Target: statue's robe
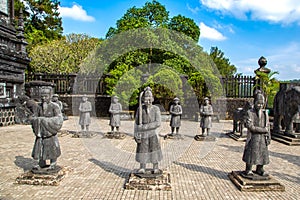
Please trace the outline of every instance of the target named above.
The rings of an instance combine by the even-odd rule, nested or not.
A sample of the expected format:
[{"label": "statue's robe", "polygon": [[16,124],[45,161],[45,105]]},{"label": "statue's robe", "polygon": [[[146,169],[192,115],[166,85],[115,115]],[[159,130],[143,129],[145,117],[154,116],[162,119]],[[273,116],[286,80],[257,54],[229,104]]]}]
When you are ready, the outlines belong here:
[{"label": "statue's robe", "polygon": [[[270,132],[268,114],[265,109],[261,111],[262,115],[263,116],[259,117],[257,112],[254,108],[249,110],[248,109],[246,116],[246,123],[245,125],[248,130],[246,143],[242,160],[248,164],[255,165],[264,165],[269,163],[269,159],[268,144],[270,139]],[[267,128],[269,132],[267,133],[265,132],[265,128]]]},{"label": "statue's robe", "polygon": [[47,104],[47,108],[43,110],[43,106],[39,106],[38,116],[31,121],[33,131],[36,137],[32,153],[32,157],[39,160],[56,159],[61,155],[60,145],[58,140],[57,133],[61,128],[63,123],[63,117],[60,109],[58,105],[52,102]]},{"label": "statue's robe", "polygon": [[211,128],[212,126],[212,117],[211,117],[213,114],[213,109],[211,105],[201,105],[200,110],[201,119],[200,123],[200,127],[203,128]]},{"label": "statue's robe", "polygon": [[82,125],[89,125],[91,122],[90,112],[92,111],[92,107],[91,102],[87,101],[85,102],[81,102],[79,108],[80,113],[79,124]]},{"label": "statue's robe", "polygon": [[120,112],[122,111],[122,107],[120,103],[111,103],[109,110],[110,116],[110,121],[109,125],[115,127],[119,127],[121,125],[120,118]]},{"label": "statue's robe", "polygon": [[171,105],[170,110],[171,117],[170,126],[173,127],[180,127],[181,125],[181,119],[182,109],[181,105]]},{"label": "statue's robe", "polygon": [[151,106],[149,110],[147,110],[147,108],[144,104],[142,107],[142,124],[138,126],[139,122],[139,108],[136,113],[136,115],[134,137],[141,140],[141,142],[137,143],[136,156],[136,161],[142,163],[157,163],[162,160],[162,153],[158,137],[158,134],[157,129],[160,127],[161,123],[161,114],[158,106],[152,105]]}]

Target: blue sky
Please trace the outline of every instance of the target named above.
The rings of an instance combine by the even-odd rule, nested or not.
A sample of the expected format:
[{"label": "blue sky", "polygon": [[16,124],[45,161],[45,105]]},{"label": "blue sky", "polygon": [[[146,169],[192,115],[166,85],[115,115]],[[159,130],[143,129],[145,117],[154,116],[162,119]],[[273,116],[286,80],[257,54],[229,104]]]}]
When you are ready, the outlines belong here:
[{"label": "blue sky", "polygon": [[[275,76],[280,80],[285,80],[300,79],[300,0],[159,0],[160,3],[165,6],[169,14],[170,18],[179,14],[193,19],[200,28],[200,36],[199,43],[208,53],[212,46],[216,46],[223,51],[225,55],[237,68],[237,72],[246,75],[254,75],[254,70],[258,68],[257,62],[260,56],[266,57],[268,61],[267,67],[274,71],[278,71],[280,74]],[[81,0],[61,0],[60,11],[63,22],[64,34],[75,33],[85,33],[93,37],[104,38],[110,26],[115,27],[117,20],[121,18],[128,9],[134,6],[139,7],[143,6],[147,0],[99,0],[95,1]]]}]

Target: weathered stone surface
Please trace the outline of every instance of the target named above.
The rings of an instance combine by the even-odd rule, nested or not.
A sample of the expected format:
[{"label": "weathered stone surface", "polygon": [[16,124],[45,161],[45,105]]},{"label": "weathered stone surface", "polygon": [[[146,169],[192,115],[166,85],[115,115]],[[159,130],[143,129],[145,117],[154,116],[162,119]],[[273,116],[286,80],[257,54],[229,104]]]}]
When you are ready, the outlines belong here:
[{"label": "weathered stone surface", "polygon": [[181,134],[168,134],[164,136],[164,139],[168,139],[183,140],[184,138],[185,137]]},{"label": "weathered stone surface", "polygon": [[[162,173],[157,176],[154,176],[153,178],[153,174],[149,173],[151,174],[148,173],[149,176],[147,177],[140,177],[140,175],[135,173],[131,173],[128,180],[125,185],[125,189],[132,190],[162,190],[167,191],[171,190],[171,184],[170,175],[168,172],[164,171]],[[147,176],[147,173],[143,175],[146,176]]]},{"label": "weathered stone surface", "polygon": [[123,132],[108,132],[103,136],[109,139],[124,139],[126,136],[127,135]]},{"label": "weathered stone surface", "polygon": [[266,191],[285,191],[285,187],[272,177],[271,176],[266,180],[252,180],[248,178],[243,177],[242,172],[240,171],[232,171],[232,172],[228,174],[228,176],[230,179],[239,190],[244,191],[251,191],[255,192]]},{"label": "weathered stone surface", "polygon": [[68,173],[69,172],[73,170],[71,168],[55,166],[57,167],[53,170],[42,169],[40,170],[32,170],[24,173],[17,177],[15,182],[18,184],[38,185],[58,186],[59,184]]}]

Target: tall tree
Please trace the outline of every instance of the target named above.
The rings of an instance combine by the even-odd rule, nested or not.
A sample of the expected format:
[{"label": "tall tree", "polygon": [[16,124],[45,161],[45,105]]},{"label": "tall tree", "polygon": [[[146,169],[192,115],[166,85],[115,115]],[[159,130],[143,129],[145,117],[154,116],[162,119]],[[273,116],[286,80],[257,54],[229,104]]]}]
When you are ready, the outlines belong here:
[{"label": "tall tree", "polygon": [[25,36],[28,43],[29,43],[28,47],[29,51],[34,45],[47,42],[58,39],[62,38],[63,29],[62,26],[62,21],[60,16],[59,18],[58,6],[59,8],[60,2],[57,0],[15,0],[15,16],[19,16],[20,9],[22,9],[24,14]]},{"label": "tall tree", "polygon": [[54,40],[48,43],[44,44],[42,43],[34,46],[31,50],[29,54],[32,60],[30,64],[31,72],[62,73],[77,73],[79,70],[80,64],[87,58],[90,53],[92,53],[99,44],[102,41],[84,34],[71,34],[63,38],[58,40]]},{"label": "tall tree", "polygon": [[[215,71],[210,58],[197,43],[200,33],[199,28],[193,20],[180,15],[174,17],[170,19],[169,14],[165,7],[155,0],[146,3],[141,8],[133,7],[128,9],[124,15],[116,22],[116,26],[109,29],[106,35],[106,40],[100,44],[100,48],[95,53],[94,59],[89,59],[82,69],[82,73],[109,73],[111,76],[106,77],[105,81],[108,88],[107,94],[115,94],[116,85],[119,84],[123,76],[130,80],[142,79],[131,85],[138,85],[138,82],[142,85],[144,81],[143,77],[136,77],[132,79],[131,74],[127,72],[138,67],[140,74],[149,75],[147,84],[151,85],[153,91],[161,91],[163,94],[157,94],[157,97],[166,99],[166,95],[174,95],[174,90],[167,91],[165,84],[169,75],[172,80],[181,75],[187,75],[188,78],[196,75],[203,77],[199,79],[194,78],[193,80],[202,80],[216,76],[215,73],[207,73],[210,71]],[[199,96],[208,94],[207,89],[200,89],[192,88],[196,90]],[[209,84],[216,84],[211,88],[215,91],[221,84],[214,79]],[[161,65],[168,66],[173,70],[171,74],[169,70],[160,71]],[[161,77],[164,77],[164,81],[158,84],[156,78],[158,78],[156,74],[160,74]],[[132,97],[128,94],[123,92],[121,96],[133,99],[137,98],[136,96]],[[206,87],[203,83],[198,87]],[[170,84],[169,88],[177,84]],[[156,84],[151,83],[152,79]]]},{"label": "tall tree", "polygon": [[200,34],[200,30],[196,23],[191,19],[183,16],[181,15],[177,15],[179,16],[174,16],[170,21],[168,25],[168,28],[172,30],[178,31],[190,37],[197,42],[198,42]]},{"label": "tall tree", "polygon": [[217,47],[211,47],[210,52],[210,56],[214,62],[219,71],[220,75],[224,76],[222,77],[233,75],[236,71],[237,70],[235,66],[230,63],[229,59],[224,56],[224,52],[223,52]]}]

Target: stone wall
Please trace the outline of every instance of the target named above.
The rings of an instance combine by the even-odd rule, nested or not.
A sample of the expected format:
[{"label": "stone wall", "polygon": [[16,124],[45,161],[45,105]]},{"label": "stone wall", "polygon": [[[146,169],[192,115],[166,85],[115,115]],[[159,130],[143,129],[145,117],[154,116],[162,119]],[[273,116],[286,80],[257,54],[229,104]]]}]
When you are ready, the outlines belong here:
[{"label": "stone wall", "polygon": [[234,110],[235,110],[240,107],[244,107],[247,102],[249,102],[252,104],[254,99],[252,98],[219,98],[221,99],[217,99],[215,103],[213,104],[214,112],[219,114],[219,118],[222,119],[232,119]]}]

